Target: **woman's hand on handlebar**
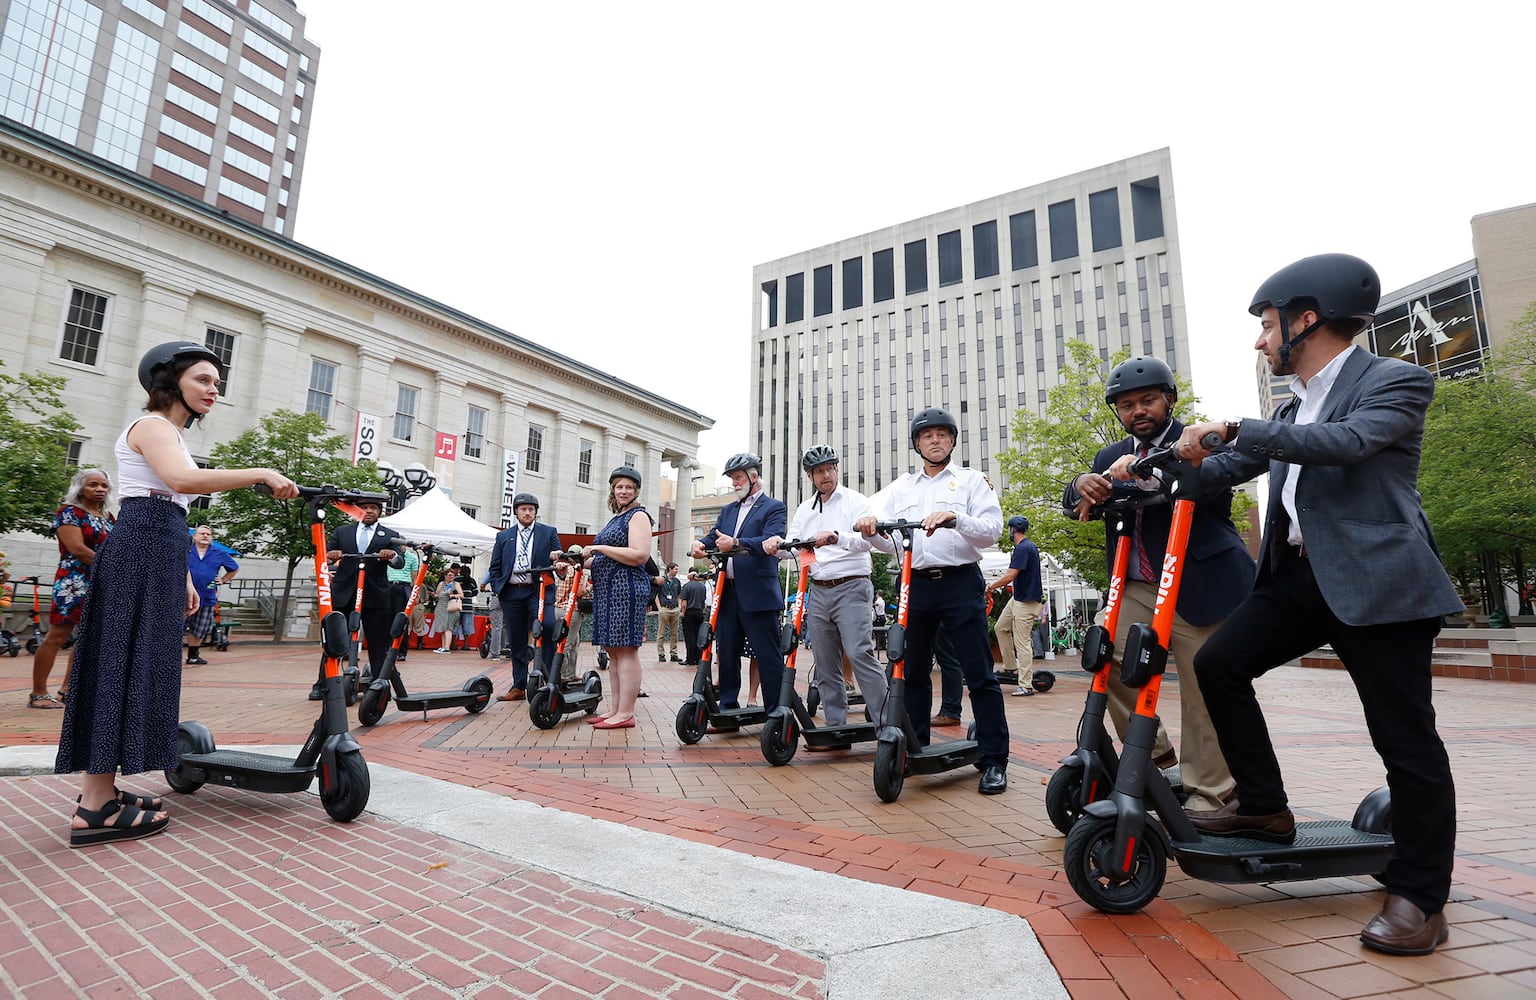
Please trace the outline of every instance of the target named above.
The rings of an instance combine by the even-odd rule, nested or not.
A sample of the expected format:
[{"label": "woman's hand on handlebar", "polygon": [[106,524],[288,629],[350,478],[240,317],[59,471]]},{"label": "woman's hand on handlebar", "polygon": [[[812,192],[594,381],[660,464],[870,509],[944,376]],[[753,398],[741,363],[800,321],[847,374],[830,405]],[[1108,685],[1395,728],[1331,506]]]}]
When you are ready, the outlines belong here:
[{"label": "woman's hand on handlebar", "polygon": [[299,493],[297,485],[291,480],[275,470],[269,469],[255,469],[259,476],[258,484],[267,488],[261,492],[270,491],[271,496],[278,499],[288,499],[297,497]]}]

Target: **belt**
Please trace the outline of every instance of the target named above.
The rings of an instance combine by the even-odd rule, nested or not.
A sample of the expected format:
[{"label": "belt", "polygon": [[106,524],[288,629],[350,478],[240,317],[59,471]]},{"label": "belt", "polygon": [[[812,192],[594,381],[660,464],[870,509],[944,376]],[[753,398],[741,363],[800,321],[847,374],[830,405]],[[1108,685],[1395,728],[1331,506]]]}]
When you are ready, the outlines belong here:
[{"label": "belt", "polygon": [[834,587],[844,583],[849,582],[868,579],[868,576],[853,575],[829,580],[821,580],[812,578],[810,582],[816,586],[827,587]]},{"label": "belt", "polygon": [[527,588],[536,586],[532,581],[527,583],[510,583],[506,586],[513,588]]},{"label": "belt", "polygon": [[935,580],[941,579],[948,575],[953,575],[962,572],[973,572],[977,569],[975,564],[963,564],[959,565],[920,568],[913,568],[912,576]]}]

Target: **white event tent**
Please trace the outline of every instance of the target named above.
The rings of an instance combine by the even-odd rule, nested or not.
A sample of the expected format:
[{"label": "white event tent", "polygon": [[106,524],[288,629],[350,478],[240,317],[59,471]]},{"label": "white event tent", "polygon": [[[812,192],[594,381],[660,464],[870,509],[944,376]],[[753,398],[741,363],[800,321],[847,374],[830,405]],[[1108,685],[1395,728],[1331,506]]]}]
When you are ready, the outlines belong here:
[{"label": "white event tent", "polygon": [[498,529],[483,524],[466,515],[440,488],[435,487],[408,504],[398,513],[381,519],[380,523],[400,533],[407,541],[439,544],[478,554],[489,553],[494,544]]}]

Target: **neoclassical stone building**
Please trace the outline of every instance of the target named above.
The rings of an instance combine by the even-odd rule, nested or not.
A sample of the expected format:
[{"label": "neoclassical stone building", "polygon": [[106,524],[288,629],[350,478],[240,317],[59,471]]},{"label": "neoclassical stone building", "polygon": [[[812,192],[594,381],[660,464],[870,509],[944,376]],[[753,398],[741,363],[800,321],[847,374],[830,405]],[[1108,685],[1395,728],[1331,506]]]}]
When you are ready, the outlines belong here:
[{"label": "neoclassical stone building", "polygon": [[[520,486],[541,497],[543,519],[566,531],[594,530],[606,522],[607,473],[621,463],[641,469],[653,508],[662,464],[686,470],[696,466],[697,438],[711,418],[78,150],[0,117],[0,351],[9,372],[42,371],[67,377],[70,408],[83,427],[71,447],[71,461],[114,469],[112,442],[145,401],[135,375],[141,353],[158,342],[186,339],[206,343],[229,361],[227,395],[201,426],[188,432],[189,449],[200,459],[277,408],[319,411],[340,434],[353,435],[359,411],[379,419],[378,458],[401,468],[415,461],[440,471],[456,502],[488,525],[499,522],[505,452],[521,457]],[[20,572],[51,571],[57,554],[52,540],[36,536],[0,537],[0,543]],[[683,489],[676,500],[675,524],[689,524],[691,491]],[[454,438],[455,459],[438,456],[442,434]]]}]

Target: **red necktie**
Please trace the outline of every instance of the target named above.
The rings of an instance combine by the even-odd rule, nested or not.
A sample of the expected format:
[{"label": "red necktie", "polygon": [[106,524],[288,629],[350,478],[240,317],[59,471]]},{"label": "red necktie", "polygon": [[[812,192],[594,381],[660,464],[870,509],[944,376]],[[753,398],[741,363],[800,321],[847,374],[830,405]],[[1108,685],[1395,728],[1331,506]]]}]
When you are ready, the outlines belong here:
[{"label": "red necktie", "polygon": [[[1155,584],[1158,578],[1155,574],[1146,548],[1144,544],[1142,532],[1142,508],[1137,508],[1135,516],[1135,549],[1139,570],[1143,580]],[[1139,446],[1137,453],[1138,459],[1147,457],[1149,447],[1144,443]]]}]

